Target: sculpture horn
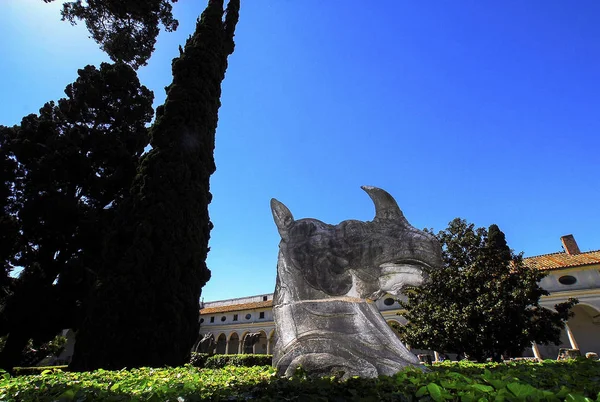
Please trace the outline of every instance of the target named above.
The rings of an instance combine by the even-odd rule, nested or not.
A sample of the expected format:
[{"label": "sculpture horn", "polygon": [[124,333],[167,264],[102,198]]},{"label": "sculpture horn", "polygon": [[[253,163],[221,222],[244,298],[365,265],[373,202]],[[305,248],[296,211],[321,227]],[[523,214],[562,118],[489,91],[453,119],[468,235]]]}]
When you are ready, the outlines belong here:
[{"label": "sculpture horn", "polygon": [[273,216],[275,222],[282,239],[287,240],[288,236],[288,231],[293,224],[294,220],[292,213],[290,211],[284,204],[273,198],[272,198],[270,203]]},{"label": "sculpture horn", "polygon": [[404,223],[408,224],[408,223],[394,198],[388,193],[380,188],[369,186],[360,186],[370,197],[374,203],[376,211],[375,220],[399,220]]}]

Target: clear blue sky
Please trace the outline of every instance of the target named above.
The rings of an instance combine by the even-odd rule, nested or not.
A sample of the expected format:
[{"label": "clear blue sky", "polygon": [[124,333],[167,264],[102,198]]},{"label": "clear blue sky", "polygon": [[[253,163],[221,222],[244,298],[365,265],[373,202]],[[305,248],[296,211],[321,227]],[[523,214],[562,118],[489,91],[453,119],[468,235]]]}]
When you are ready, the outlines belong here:
[{"label": "clear blue sky", "polygon": [[[243,0],[235,47],[223,87],[215,154],[217,170],[210,183],[214,198],[209,210],[214,226],[208,263],[214,275],[203,291],[205,301],[273,292],[279,239],[268,204],[273,196],[287,205],[296,218],[314,217],[333,224],[346,219],[371,220],[375,210],[360,185],[381,186],[393,195],[414,227],[442,229],[456,216],[483,227],[495,223],[505,232],[511,248],[528,256],[561,251],[560,236],[573,233],[583,251],[600,249],[600,7],[598,0],[502,1],[460,1]],[[76,69],[106,60],[83,26],[73,27],[59,19],[60,0],[48,6],[40,0],[2,0],[0,19],[0,125],[17,124],[23,115],[37,111],[45,101],[61,98],[65,86],[76,78]],[[181,0],[173,6],[181,25],[177,32],[161,34],[154,57],[139,73],[141,81],[155,92],[157,105],[164,101],[164,87],[171,82],[170,62],[191,31],[206,1]]]}]

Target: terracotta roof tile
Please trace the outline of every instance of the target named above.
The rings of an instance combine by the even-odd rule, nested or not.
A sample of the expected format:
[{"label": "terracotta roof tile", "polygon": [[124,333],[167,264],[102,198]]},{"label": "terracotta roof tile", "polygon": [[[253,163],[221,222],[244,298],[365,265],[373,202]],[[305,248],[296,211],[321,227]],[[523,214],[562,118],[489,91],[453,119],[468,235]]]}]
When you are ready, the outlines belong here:
[{"label": "terracotta roof tile", "polygon": [[263,301],[248,303],[227,305],[223,306],[212,307],[204,308],[200,310],[200,315],[204,315],[218,313],[222,313],[236,311],[252,309],[272,307],[273,300],[266,300],[268,301]]},{"label": "terracotta roof tile", "polygon": [[542,255],[524,258],[524,264],[529,267],[541,270],[549,270],[579,266],[587,265],[600,264],[600,250],[596,250],[573,255],[567,254],[563,252]]}]

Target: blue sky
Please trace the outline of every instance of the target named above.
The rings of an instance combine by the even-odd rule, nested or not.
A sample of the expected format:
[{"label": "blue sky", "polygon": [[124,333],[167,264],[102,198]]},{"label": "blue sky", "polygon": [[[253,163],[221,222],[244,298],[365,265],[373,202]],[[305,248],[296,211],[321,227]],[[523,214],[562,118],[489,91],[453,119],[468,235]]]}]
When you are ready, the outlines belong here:
[{"label": "blue sky", "polygon": [[[296,218],[313,217],[334,224],[346,219],[371,220],[375,209],[360,185],[375,185],[391,192],[413,226],[443,229],[456,216],[483,227],[495,223],[505,232],[510,246],[528,256],[561,251],[560,236],[573,233],[583,251],[600,249],[600,24],[600,2],[595,0],[563,1],[440,1],[263,0],[242,0],[235,53],[231,56],[223,90],[215,154],[217,170],[211,180],[213,229],[208,263],[214,275],[202,291],[205,301],[268,293],[274,289],[279,238],[268,205],[273,196],[288,206]],[[3,12],[0,16],[0,124],[12,125],[47,102],[61,97],[65,86],[76,78],[76,69],[107,60],[82,26],[73,27],[59,19],[59,2],[48,5],[39,0],[3,0]],[[155,92],[157,106],[164,101],[164,87],[171,82],[170,62],[192,30],[205,1],[180,0],[173,9],[181,24],[177,32],[161,34],[150,64],[139,71],[140,80]]]}]

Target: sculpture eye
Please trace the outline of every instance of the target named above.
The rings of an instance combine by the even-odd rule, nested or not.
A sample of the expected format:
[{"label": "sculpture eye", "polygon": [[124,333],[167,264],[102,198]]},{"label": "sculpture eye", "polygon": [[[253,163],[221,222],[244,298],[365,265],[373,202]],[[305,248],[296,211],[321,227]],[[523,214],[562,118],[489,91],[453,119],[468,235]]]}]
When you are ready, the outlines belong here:
[{"label": "sculpture eye", "polygon": [[355,240],[360,240],[361,237],[362,239],[363,230],[364,232],[362,225],[356,224],[352,223],[354,224],[348,224],[345,229],[345,235],[348,239]]}]

